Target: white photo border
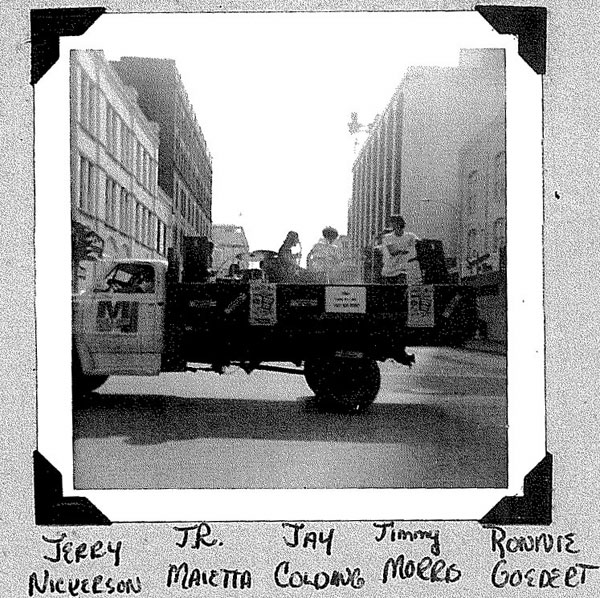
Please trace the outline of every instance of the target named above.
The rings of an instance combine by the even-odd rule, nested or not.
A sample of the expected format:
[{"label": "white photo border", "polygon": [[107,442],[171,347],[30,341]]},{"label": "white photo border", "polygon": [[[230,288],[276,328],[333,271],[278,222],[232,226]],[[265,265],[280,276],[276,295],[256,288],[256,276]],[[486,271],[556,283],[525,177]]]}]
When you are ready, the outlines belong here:
[{"label": "white photo border", "polygon": [[[406,489],[302,490],[75,490],[73,486],[73,458],[71,400],[71,308],[70,231],[71,223],[69,121],[69,49],[96,47],[97,23],[82,37],[61,37],[60,59],[35,86],[36,292],[38,376],[38,451],[63,474],[63,495],[88,497],[112,522],[225,521],[338,520],[480,520],[502,497],[522,495],[524,476],[546,456],[545,439],[543,264],[542,76],[535,73],[518,54],[516,37],[494,33],[497,45],[506,49],[507,154],[508,396],[508,441],[509,483],[507,489],[410,490]],[[458,11],[479,30],[494,31],[476,11]],[[99,21],[119,18],[119,14],[105,13]],[[464,47],[479,47],[470,42],[467,34]]]}]

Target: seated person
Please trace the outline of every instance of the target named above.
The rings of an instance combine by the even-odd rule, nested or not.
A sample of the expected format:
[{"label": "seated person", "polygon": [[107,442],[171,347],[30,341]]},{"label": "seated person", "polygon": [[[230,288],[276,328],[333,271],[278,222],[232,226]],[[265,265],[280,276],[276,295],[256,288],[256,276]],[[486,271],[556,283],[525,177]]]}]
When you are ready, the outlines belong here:
[{"label": "seated person", "polygon": [[106,280],[106,291],[117,293],[152,293],[155,289],[154,269],[150,265],[136,264],[121,264],[114,269],[109,275]]},{"label": "seated person", "polygon": [[299,252],[295,253],[291,250],[295,247],[300,245],[299,236],[295,231],[289,231],[285,239],[278,252],[277,263],[278,275],[279,281],[291,281],[300,269],[299,263],[301,255]]},{"label": "seated person", "polygon": [[154,270],[150,267],[142,267],[139,271],[132,279],[131,290],[132,293],[149,293],[154,292]]}]

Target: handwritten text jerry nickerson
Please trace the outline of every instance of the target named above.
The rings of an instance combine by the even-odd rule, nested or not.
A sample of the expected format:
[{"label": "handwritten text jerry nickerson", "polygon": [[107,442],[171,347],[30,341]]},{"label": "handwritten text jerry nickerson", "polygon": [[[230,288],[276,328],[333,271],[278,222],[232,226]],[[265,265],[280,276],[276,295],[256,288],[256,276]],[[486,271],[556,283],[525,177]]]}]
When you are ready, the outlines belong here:
[{"label": "handwritten text jerry nickerson", "polygon": [[[32,572],[29,577],[28,596],[49,594],[75,596],[86,594],[139,594],[142,590],[142,584],[138,575],[133,578],[123,578],[99,574],[91,576],[79,576],[75,573],[67,577],[52,574],[48,569],[44,569],[43,573]],[[67,540],[67,534],[63,532],[54,536],[42,535],[42,540],[48,544],[49,554],[43,554],[43,559],[50,563],[57,565],[65,565],[70,568],[84,561],[99,561],[103,564],[116,568],[121,564],[123,544],[121,541],[104,541],[98,540],[90,544],[83,542],[77,543]]]}]

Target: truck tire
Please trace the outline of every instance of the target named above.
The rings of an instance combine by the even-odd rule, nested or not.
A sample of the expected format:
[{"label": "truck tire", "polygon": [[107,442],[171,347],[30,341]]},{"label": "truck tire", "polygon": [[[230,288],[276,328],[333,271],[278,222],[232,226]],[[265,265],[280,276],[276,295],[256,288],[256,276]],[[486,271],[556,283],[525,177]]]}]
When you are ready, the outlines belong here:
[{"label": "truck tire", "polygon": [[73,394],[77,396],[85,396],[98,388],[108,380],[109,376],[107,375],[84,375],[82,374],[76,377],[73,377]]},{"label": "truck tire", "polygon": [[380,372],[377,362],[370,358],[342,357],[333,356],[310,359],[305,362],[304,371],[307,384],[315,394],[318,404],[328,411],[343,412],[347,413],[361,411],[371,404],[376,398],[380,388],[381,378]]},{"label": "truck tire", "polygon": [[76,355],[74,355],[72,365],[72,390],[73,398],[76,400],[83,398],[98,388],[108,380],[109,376],[107,375],[85,375],[82,371],[79,359]]}]

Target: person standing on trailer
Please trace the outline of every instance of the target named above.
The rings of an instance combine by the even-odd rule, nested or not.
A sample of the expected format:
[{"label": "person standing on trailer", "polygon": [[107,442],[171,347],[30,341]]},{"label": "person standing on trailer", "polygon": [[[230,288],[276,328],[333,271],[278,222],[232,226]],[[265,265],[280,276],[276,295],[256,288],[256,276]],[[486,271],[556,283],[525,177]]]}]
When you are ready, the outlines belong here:
[{"label": "person standing on trailer", "polygon": [[419,282],[418,278],[413,270],[416,263],[416,243],[419,239],[414,233],[405,231],[406,224],[403,217],[399,215],[392,215],[389,220],[392,230],[383,236],[382,243],[382,250],[383,264],[381,273],[384,284],[405,284]]},{"label": "person standing on trailer", "polygon": [[327,283],[334,282],[338,279],[341,261],[340,248],[334,243],[339,235],[336,229],[328,226],[322,230],[323,238],[318,241],[312,248],[307,257],[307,269],[317,275],[319,281]]}]

